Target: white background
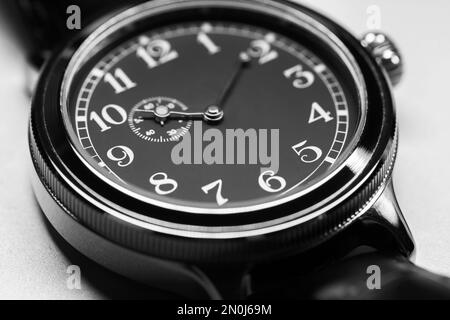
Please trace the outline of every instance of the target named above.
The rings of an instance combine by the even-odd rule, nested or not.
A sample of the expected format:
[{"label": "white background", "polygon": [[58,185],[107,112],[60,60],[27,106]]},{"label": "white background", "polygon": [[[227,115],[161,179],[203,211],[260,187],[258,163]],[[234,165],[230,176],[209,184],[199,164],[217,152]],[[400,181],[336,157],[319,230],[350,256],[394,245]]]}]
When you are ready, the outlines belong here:
[{"label": "white background", "polygon": [[[449,102],[450,82],[450,45],[449,34],[450,30],[449,3],[443,0],[424,1],[350,0],[311,0],[305,2],[343,23],[356,35],[362,34],[367,28],[367,8],[374,3],[381,8],[382,28],[396,40],[403,53],[407,69],[403,81],[395,90],[401,131],[400,152],[395,174],[395,185],[400,204],[417,242],[417,264],[430,270],[450,276],[450,172],[449,168],[450,108]],[[27,125],[30,102],[24,91],[26,68],[20,52],[0,27],[0,298],[88,299],[95,298],[151,297],[160,295],[135,285],[96,266],[77,254],[51,233],[34,199],[29,180],[30,163],[27,146]],[[81,265],[83,273],[82,290],[69,291],[66,285],[66,268],[73,264]]]}]

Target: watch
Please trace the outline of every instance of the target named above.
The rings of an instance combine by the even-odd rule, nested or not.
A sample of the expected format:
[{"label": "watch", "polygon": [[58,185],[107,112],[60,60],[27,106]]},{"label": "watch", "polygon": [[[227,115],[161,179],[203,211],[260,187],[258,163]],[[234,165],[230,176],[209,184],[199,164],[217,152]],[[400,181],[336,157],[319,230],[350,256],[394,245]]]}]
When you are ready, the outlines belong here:
[{"label": "watch", "polygon": [[[30,32],[18,33],[31,63],[39,67],[46,61],[33,96],[29,135],[30,150],[34,169],[32,180],[36,197],[49,222],[71,245],[92,260],[131,279],[187,297],[205,299],[325,299],[450,298],[450,281],[411,264],[415,244],[393,192],[392,177],[399,137],[391,86],[400,82],[403,68],[401,54],[391,39],[381,32],[369,32],[359,40],[330,19],[292,0],[170,0],[101,2],[97,1],[30,1],[9,2],[8,12],[17,17],[15,31],[25,27]],[[78,32],[66,29],[67,5],[79,5],[83,26]]]}]

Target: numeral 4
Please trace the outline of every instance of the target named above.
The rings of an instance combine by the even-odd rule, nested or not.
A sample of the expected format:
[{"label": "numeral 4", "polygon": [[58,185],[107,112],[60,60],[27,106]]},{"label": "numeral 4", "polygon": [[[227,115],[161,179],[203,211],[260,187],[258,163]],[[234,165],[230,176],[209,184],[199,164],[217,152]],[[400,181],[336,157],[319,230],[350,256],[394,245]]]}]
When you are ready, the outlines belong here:
[{"label": "numeral 4", "polygon": [[212,190],[216,188],[217,188],[216,195],[216,201],[219,206],[222,206],[226,204],[229,200],[223,197],[222,194],[222,183],[223,185],[222,179],[221,179],[214,182],[203,187],[202,188],[203,192],[206,194],[207,194]]},{"label": "numeral 4", "polygon": [[322,119],[327,123],[333,120],[334,119],[331,115],[331,113],[324,110],[319,104],[315,102],[315,103],[312,104],[312,108],[309,120],[309,124],[311,124]]},{"label": "numeral 4", "polygon": [[135,87],[136,87],[136,83],[133,82],[126,74],[122,69],[118,68],[114,70],[114,74],[108,73],[105,75],[104,80],[107,83],[112,86],[115,91],[116,95],[124,92]]}]

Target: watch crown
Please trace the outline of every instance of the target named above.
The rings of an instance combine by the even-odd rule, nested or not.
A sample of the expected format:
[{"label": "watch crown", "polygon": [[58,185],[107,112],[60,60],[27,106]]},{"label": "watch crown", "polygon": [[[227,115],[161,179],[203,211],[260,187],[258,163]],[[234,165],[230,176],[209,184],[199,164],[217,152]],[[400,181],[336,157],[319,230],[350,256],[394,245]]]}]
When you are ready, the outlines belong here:
[{"label": "watch crown", "polygon": [[364,47],[374,56],[378,63],[387,73],[393,86],[397,85],[401,80],[403,73],[403,60],[401,54],[399,50],[393,41],[388,36],[381,32],[375,31],[366,33],[362,38],[361,41],[362,46]]}]

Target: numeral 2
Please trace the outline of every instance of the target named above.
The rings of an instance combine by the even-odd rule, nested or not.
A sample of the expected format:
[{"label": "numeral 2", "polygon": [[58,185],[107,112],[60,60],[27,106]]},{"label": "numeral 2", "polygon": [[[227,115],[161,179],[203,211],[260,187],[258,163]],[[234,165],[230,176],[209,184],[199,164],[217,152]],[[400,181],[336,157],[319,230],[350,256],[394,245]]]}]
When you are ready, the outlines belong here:
[{"label": "numeral 2", "polygon": [[272,49],[271,43],[266,40],[254,40],[251,44],[249,49],[245,52],[241,53],[244,57],[254,59],[258,59],[259,64],[263,65],[272,61],[278,58],[278,52]]}]

